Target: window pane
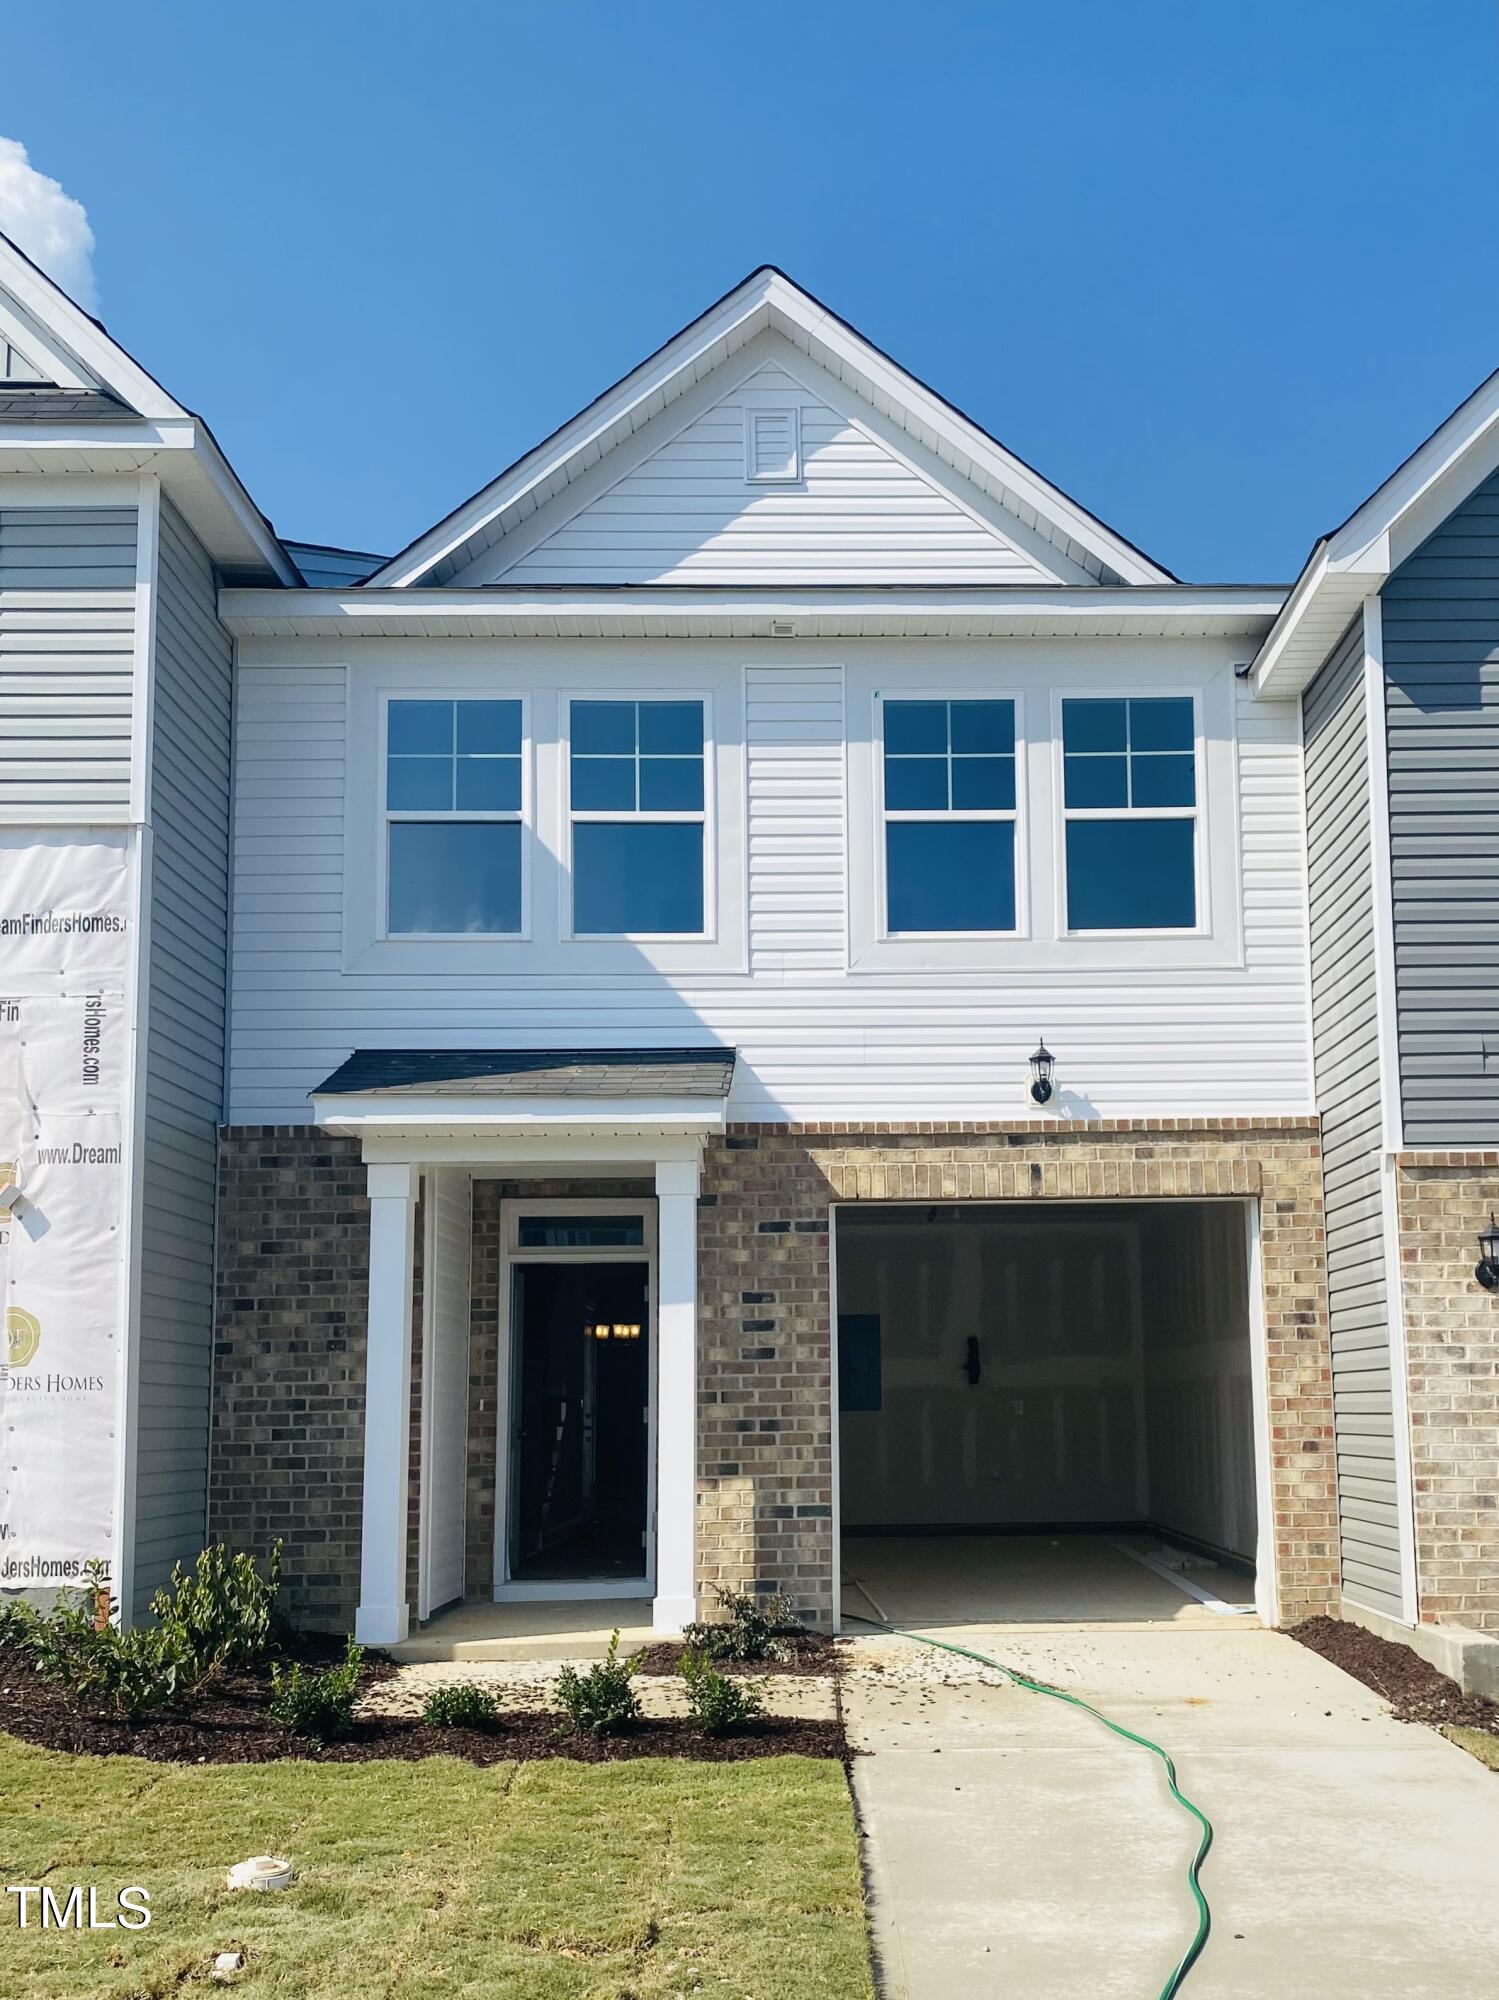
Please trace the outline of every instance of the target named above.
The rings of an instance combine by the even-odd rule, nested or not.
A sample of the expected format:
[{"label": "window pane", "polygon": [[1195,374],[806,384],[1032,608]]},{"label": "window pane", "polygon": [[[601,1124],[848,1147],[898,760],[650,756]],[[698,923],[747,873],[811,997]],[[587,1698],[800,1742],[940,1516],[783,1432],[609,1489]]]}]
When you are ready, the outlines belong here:
[{"label": "window pane", "polygon": [[615,1215],[611,1216],[521,1217],[518,1224],[518,1248],[642,1246],[644,1242],[643,1217]]},{"label": "window pane", "polygon": [[955,757],[952,762],[952,805],[961,809],[1013,809],[1015,805],[1015,759],[1011,756]]},{"label": "window pane", "polygon": [[703,765],[701,757],[643,757],[639,769],[639,802],[641,811],[697,811],[703,808]]},{"label": "window pane", "polygon": [[1148,754],[1131,756],[1132,804],[1137,807],[1189,806],[1195,804],[1195,780],[1194,759],[1191,754]]},{"label": "window pane", "polygon": [[885,802],[887,809],[898,811],[926,809],[945,810],[948,806],[948,764],[946,758],[887,757],[885,764]]},{"label": "window pane", "polygon": [[987,752],[1010,753],[1014,750],[1014,704],[1008,701],[961,701],[951,703],[951,731],[953,752],[983,753]]},{"label": "window pane", "polygon": [[521,803],[521,763],[519,757],[460,757],[457,761],[456,803],[459,810],[482,811],[519,811]]},{"label": "window pane", "polygon": [[1196,923],[1194,868],[1194,819],[1072,821],[1066,827],[1068,923],[1071,929],[1191,929]]},{"label": "window pane", "polygon": [[573,829],[574,931],[580,934],[664,933],[695,935],[703,931],[703,829],[700,823],[581,822]]},{"label": "window pane", "polygon": [[1065,755],[1065,804],[1077,808],[1122,807],[1128,804],[1126,756]]},{"label": "window pane", "polygon": [[453,803],[453,760],[446,757],[393,757],[387,761],[387,808],[391,810],[451,810]]},{"label": "window pane", "polygon": [[1013,821],[890,822],[886,829],[888,926],[891,933],[1013,930],[1015,921]]},{"label": "window pane", "polygon": [[1126,703],[1122,700],[1067,699],[1063,703],[1063,729],[1064,749],[1071,751],[1123,751],[1126,746]]},{"label": "window pane", "polygon": [[635,750],[636,706],[633,702],[598,701],[574,701],[570,710],[571,746],[574,754],[633,754]]},{"label": "window pane", "polygon": [[457,703],[457,728],[456,747],[460,754],[493,754],[519,757],[521,750],[521,705],[519,701],[465,701]]},{"label": "window pane", "polygon": [[696,701],[644,701],[639,704],[639,747],[642,754],[676,755],[701,753],[703,745],[703,704]]},{"label": "window pane", "polygon": [[886,752],[896,754],[945,753],[948,746],[946,702],[894,701],[884,705],[884,740]]},{"label": "window pane", "polygon": [[453,703],[449,701],[394,700],[389,703],[387,721],[387,748],[391,754],[451,754],[453,749]]},{"label": "window pane", "polygon": [[1189,698],[1151,698],[1132,700],[1129,704],[1130,746],[1132,750],[1191,750],[1194,745],[1193,703]]},{"label": "window pane", "polygon": [[634,759],[618,758],[595,758],[574,756],[571,766],[571,804],[578,811],[617,810],[634,811],[636,803],[635,788],[636,766]]},{"label": "window pane", "polygon": [[521,927],[521,828],[519,822],[449,823],[397,822],[389,827],[388,929],[393,934],[417,932],[517,933]]}]

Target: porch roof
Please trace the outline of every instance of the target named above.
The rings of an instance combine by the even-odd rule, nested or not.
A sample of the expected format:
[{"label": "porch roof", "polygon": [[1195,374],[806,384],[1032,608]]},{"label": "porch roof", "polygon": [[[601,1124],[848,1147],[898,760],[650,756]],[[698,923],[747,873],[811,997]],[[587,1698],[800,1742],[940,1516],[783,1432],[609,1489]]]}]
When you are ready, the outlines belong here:
[{"label": "porch roof", "polygon": [[597,1098],[726,1097],[732,1080],[736,1051],[720,1047],[688,1047],[668,1049],[601,1049],[357,1050],[312,1092],[312,1096],[370,1094],[455,1098],[492,1097]]}]

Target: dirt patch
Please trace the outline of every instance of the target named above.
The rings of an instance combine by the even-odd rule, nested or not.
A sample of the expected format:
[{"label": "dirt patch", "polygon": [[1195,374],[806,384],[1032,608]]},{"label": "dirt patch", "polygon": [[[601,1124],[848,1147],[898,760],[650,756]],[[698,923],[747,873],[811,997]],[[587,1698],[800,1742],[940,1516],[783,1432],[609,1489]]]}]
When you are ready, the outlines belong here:
[{"label": "dirt patch", "polygon": [[1356,1623],[1324,1617],[1312,1617],[1289,1629],[1287,1635],[1336,1665],[1389,1702],[1397,1720],[1429,1724],[1439,1728],[1457,1726],[1499,1736],[1499,1705],[1477,1696],[1465,1695],[1456,1683],[1419,1656],[1410,1646],[1380,1638]]},{"label": "dirt patch", "polygon": [[[833,1676],[838,1672],[841,1658],[834,1640],[826,1635],[808,1632],[785,1635],[775,1643],[784,1650],[784,1657],[752,1661],[713,1659],[712,1665],[727,1676]],[[672,1676],[680,1673],[680,1662],[686,1647],[679,1641],[660,1641],[645,1647],[637,1672],[653,1676]]]},{"label": "dirt patch", "polygon": [[[175,1710],[158,1712],[133,1723],[78,1710],[65,1690],[41,1679],[27,1661],[10,1656],[0,1662],[0,1730],[38,1746],[74,1754],[135,1756],[160,1763],[264,1764],[286,1759],[338,1763],[450,1755],[479,1765],[556,1756],[592,1763],[647,1757],[667,1757],[722,1762],[785,1755],[845,1759],[849,1753],[841,1720],[770,1716],[755,1719],[738,1735],[713,1739],[687,1718],[644,1718],[626,1733],[602,1739],[560,1732],[556,1713],[528,1711],[505,1712],[496,1730],[437,1729],[411,1717],[360,1717],[348,1739],[319,1748],[268,1715],[269,1675],[247,1674],[225,1677]],[[378,1655],[366,1661],[363,1688],[395,1673],[394,1663]],[[298,1653],[323,1662],[342,1653],[313,1643],[298,1644]]]}]

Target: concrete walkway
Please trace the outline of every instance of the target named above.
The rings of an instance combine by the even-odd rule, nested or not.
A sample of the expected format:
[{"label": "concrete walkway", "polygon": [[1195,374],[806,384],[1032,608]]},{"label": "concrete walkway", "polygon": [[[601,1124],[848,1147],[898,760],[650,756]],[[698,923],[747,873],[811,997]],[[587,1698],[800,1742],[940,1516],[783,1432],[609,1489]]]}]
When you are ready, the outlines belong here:
[{"label": "concrete walkway", "polygon": [[[1395,1723],[1377,1697],[1294,1642],[1241,1619],[1213,1624],[1021,1629],[944,1623],[933,1635],[988,1651],[1036,1677],[1083,1694],[1117,1720],[1163,1743],[1176,1759],[1183,1787],[1213,1819],[1218,1837],[1203,1874],[1215,1924],[1205,1955],[1184,1986],[1185,1999],[1476,2000],[1499,1989],[1499,1777],[1429,1730]],[[1155,2000],[1192,1932],[1194,1914],[1184,1877],[1197,1830],[1170,1800],[1158,1762],[1078,1712],[905,1642],[865,1637],[853,1643],[844,1703],[855,1743],[854,1785],[864,1823],[876,1949],[886,2000]]]}]

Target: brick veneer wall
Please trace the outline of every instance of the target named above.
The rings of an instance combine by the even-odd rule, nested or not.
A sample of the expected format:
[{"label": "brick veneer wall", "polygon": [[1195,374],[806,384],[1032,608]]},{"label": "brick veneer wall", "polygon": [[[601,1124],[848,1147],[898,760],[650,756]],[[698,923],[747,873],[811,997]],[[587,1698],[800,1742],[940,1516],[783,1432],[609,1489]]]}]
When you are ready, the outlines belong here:
[{"label": "brick veneer wall", "polygon": [[828,1620],[834,1576],[829,1207],[835,1201],[1055,1200],[1258,1195],[1281,1620],[1332,1609],[1338,1598],[1335,1485],[1319,1144],[1315,1120],[1024,1122],[1002,1126],[739,1126],[706,1151],[700,1220],[700,1382],[698,1567],[701,1586],[791,1590],[809,1615]]},{"label": "brick veneer wall", "polygon": [[1419,1152],[1398,1154],[1396,1180],[1409,1406],[1419,1615],[1425,1623],[1455,1623],[1499,1633],[1499,1297],[1476,1282],[1477,1232],[1499,1208],[1499,1151]]},{"label": "brick veneer wall", "polygon": [[[829,1617],[834,1576],[829,1212],[832,1201],[1086,1200],[1227,1195],[1259,1197],[1282,1618],[1336,1603],[1334,1490],[1318,1139],[1312,1121],[1240,1121],[938,1127],[740,1126],[706,1148],[700,1209],[699,1584],[790,1590],[813,1617]],[[211,1525],[213,1535],[262,1550],[277,1533],[286,1540],[287,1609],[304,1624],[347,1630],[358,1598],[369,1205],[358,1145],[304,1127],[234,1128],[223,1134]],[[499,1183],[475,1182],[467,1522],[467,1588],[481,1595],[492,1586],[498,1371],[499,1203],[505,1196],[650,1198],[649,1181]],[[415,1601],[415,1513],[408,1566]]]}]

